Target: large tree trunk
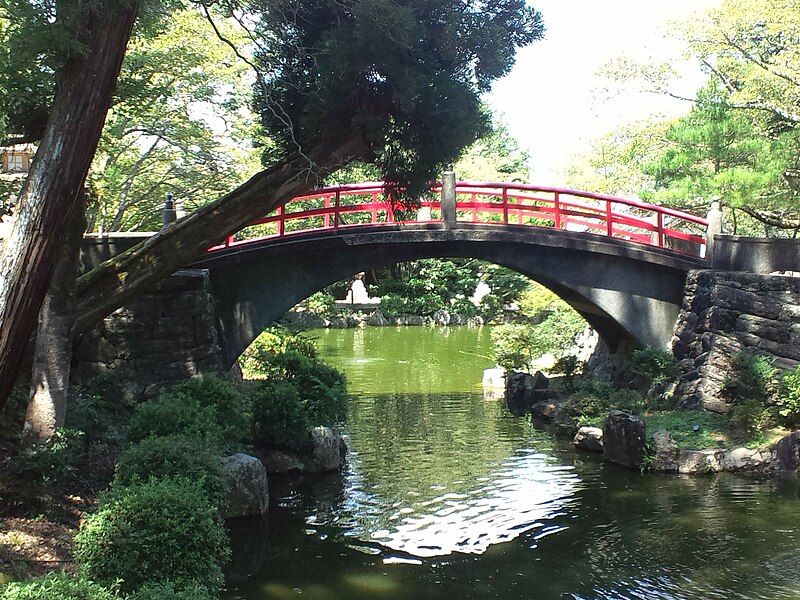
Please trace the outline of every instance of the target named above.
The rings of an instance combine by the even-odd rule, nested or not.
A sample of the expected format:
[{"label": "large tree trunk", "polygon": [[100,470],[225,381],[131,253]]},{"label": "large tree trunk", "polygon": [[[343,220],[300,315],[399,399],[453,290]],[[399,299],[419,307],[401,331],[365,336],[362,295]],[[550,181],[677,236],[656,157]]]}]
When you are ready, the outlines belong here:
[{"label": "large tree trunk", "polygon": [[57,261],[49,289],[40,309],[31,386],[31,393],[26,413],[23,435],[24,443],[33,444],[49,440],[58,428],[64,425],[74,335],[75,315],[75,292],[81,244],[86,225],[83,203],[80,201],[69,221],[63,246]]},{"label": "large tree trunk", "polygon": [[12,231],[0,260],[0,407],[5,403],[35,324],[39,310],[50,283],[55,263],[62,244],[65,225],[79,198],[100,137],[138,7],[138,0],[111,0],[98,3],[94,11],[84,16],[77,31],[84,50],[69,57],[62,72],[45,131],[32,168],[21,193]]},{"label": "large tree trunk", "polygon": [[334,148],[319,148],[311,152],[294,154],[256,175],[233,191],[167,227],[132,249],[113,258],[78,279],[77,331],[81,332],[110,313],[136,294],[153,285],[176,270],[196,260],[210,247],[254,219],[266,214],[295,196],[305,192],[317,185],[320,179],[347,162],[362,156],[365,148],[356,136]]}]

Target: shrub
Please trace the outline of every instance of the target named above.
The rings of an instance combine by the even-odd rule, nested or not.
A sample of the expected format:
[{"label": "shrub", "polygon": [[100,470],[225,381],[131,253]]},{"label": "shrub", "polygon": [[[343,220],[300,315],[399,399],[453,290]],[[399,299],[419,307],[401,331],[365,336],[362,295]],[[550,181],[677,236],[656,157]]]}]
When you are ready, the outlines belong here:
[{"label": "shrub", "polygon": [[303,449],[308,439],[308,431],[313,425],[300,397],[298,386],[292,381],[265,381],[252,384],[252,395],[255,425],[255,442],[257,446],[264,447],[275,446],[298,450]]},{"label": "shrub", "polygon": [[192,438],[202,440],[211,445],[219,445],[222,440],[222,427],[216,422],[213,407],[203,406],[197,400],[184,395],[173,396],[172,394],[162,393],[157,397],[140,404],[131,417],[129,432],[130,442],[138,442],[149,437],[178,434]]},{"label": "shrub", "polygon": [[249,401],[232,383],[213,376],[194,378],[165,390],[156,398],[143,403],[135,410],[130,423],[130,440],[136,442],[151,436],[166,436],[177,434],[204,440],[209,444],[234,449],[249,436],[252,423],[251,407]]},{"label": "shrub", "polygon": [[76,537],[74,554],[83,574],[94,580],[109,582],[120,580],[124,591],[134,591],[149,582],[159,583],[171,581],[178,585],[188,585],[193,582],[215,589],[223,584],[222,566],[230,556],[228,540],[216,506],[209,500],[201,484],[184,479],[152,480],[116,490],[102,499],[100,510],[86,519]]},{"label": "shrub", "polygon": [[596,417],[603,416],[611,410],[611,397],[614,392],[613,387],[609,383],[596,380],[582,380],[577,383],[568,403],[569,412],[574,415],[582,417]]},{"label": "shrub", "polygon": [[196,583],[192,583],[184,587],[176,586],[171,582],[167,582],[158,584],[150,583],[144,585],[132,595],[128,596],[128,600],[213,600],[216,596],[206,588]]},{"label": "shrub", "polygon": [[529,371],[531,362],[533,358],[532,351],[532,328],[526,325],[516,324],[506,324],[491,328],[491,333],[494,359],[497,365],[508,371]]},{"label": "shrub", "polygon": [[800,365],[794,369],[783,374],[780,381],[780,393],[776,403],[777,411],[784,425],[793,429],[797,427],[800,422]]},{"label": "shrub", "polygon": [[647,387],[654,385],[661,385],[677,378],[680,374],[680,365],[673,355],[667,351],[651,347],[633,350],[628,357],[629,367],[634,375],[645,380]]},{"label": "shrub", "polygon": [[268,380],[292,382],[296,385],[298,392],[313,425],[330,425],[345,418],[347,402],[346,379],[343,373],[315,358],[291,349],[271,356],[264,369]]},{"label": "shrub", "polygon": [[307,309],[316,314],[323,316],[329,316],[334,312],[335,306],[335,298],[330,294],[324,291],[320,291],[308,297],[305,302]]},{"label": "shrub", "polygon": [[209,498],[216,503],[221,503],[226,499],[227,484],[222,472],[219,455],[211,451],[202,441],[179,435],[162,437],[150,437],[128,447],[120,456],[116,464],[116,474],[113,482],[115,487],[121,487],[147,481],[153,478],[157,479],[182,477],[199,483],[206,492]]},{"label": "shrub", "polygon": [[734,403],[743,401],[752,400],[762,403],[767,403],[774,399],[777,384],[776,371],[771,360],[750,350],[745,350],[737,354],[732,361],[732,372],[727,376],[722,389],[723,396]]},{"label": "shrub", "polygon": [[70,429],[58,429],[50,439],[43,443],[30,446],[22,450],[10,464],[11,475],[14,480],[35,486],[41,486],[44,493],[57,483],[65,481],[74,474],[76,464],[84,449],[83,440],[83,432]]},{"label": "shrub", "polygon": [[100,585],[83,578],[61,573],[62,574],[50,574],[44,577],[24,582],[8,584],[0,590],[0,600],[113,600],[117,598],[116,594]]},{"label": "shrub", "polygon": [[552,370],[555,373],[564,375],[566,386],[570,389],[574,383],[574,379],[582,367],[582,365],[577,356],[570,354],[563,356],[557,360]]},{"label": "shrub", "polygon": [[644,406],[643,396],[636,390],[622,388],[613,390],[608,397],[608,402],[611,410],[621,410],[637,414],[641,413]]},{"label": "shrub", "polygon": [[769,427],[773,419],[771,411],[757,400],[751,399],[739,400],[732,405],[728,414],[730,427],[744,437],[750,437],[759,434]]},{"label": "shrub", "polygon": [[316,358],[316,348],[313,340],[300,333],[293,333],[284,327],[278,326],[271,326],[255,339],[240,357],[239,362],[245,376],[252,378],[262,378],[269,375],[268,371],[273,358],[277,355],[289,352],[295,352],[312,359]]}]

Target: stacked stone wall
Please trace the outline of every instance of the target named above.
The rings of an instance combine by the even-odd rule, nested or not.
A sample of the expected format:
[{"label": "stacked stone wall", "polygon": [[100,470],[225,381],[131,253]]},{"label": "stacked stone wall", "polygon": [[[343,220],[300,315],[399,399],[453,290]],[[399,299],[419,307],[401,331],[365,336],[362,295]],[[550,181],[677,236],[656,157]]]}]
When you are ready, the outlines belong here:
[{"label": "stacked stone wall", "polygon": [[727,375],[731,370],[732,359],[740,351],[750,348],[774,359],[774,365],[781,369],[795,368],[800,362],[800,277],[794,277],[737,272],[701,270],[690,271],[687,277],[683,305],[679,315],[672,344],[673,353],[681,362],[684,374],[675,391],[683,406],[704,408],[716,412],[728,411],[728,405],[720,392]]},{"label": "stacked stone wall", "polygon": [[142,294],[104,319],[99,325],[82,337],[77,349],[73,368],[78,382],[86,380],[96,375],[110,373],[122,383],[127,395],[134,400],[152,396],[165,385],[203,373],[223,372],[223,359],[217,336],[213,299],[210,293],[208,272],[204,270],[182,270],[166,279],[150,292]]}]

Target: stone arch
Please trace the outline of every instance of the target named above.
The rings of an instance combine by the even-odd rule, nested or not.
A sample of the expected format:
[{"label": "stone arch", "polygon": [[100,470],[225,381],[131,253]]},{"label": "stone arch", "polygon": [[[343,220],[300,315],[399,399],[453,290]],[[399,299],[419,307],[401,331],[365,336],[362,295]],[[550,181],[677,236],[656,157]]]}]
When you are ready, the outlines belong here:
[{"label": "stone arch", "polygon": [[301,300],[315,292],[350,275],[395,262],[426,258],[465,257],[481,259],[511,268],[552,289],[594,326],[611,349],[650,345],[667,347],[680,307],[687,270],[700,266],[700,260],[663,250],[591,234],[516,226],[461,224],[448,227],[441,225],[393,225],[384,227],[352,228],[252,242],[217,252],[193,266],[209,269],[218,320],[219,339],[225,359],[230,366],[264,328]]}]

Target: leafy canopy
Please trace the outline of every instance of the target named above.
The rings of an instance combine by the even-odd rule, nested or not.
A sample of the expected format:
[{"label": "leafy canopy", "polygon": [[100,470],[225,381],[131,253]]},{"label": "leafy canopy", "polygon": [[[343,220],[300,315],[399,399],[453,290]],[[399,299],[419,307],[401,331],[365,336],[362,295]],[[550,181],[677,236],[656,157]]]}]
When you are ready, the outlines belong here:
[{"label": "leafy canopy", "polygon": [[413,198],[425,189],[425,183],[487,130],[488,120],[478,96],[489,88],[492,81],[510,71],[517,49],[543,36],[542,16],[520,0],[490,0],[486,2],[459,2],[452,0],[311,0],[301,3],[281,0],[259,5],[258,39],[263,42],[256,57],[260,72],[255,104],[265,129],[277,142],[265,155],[266,163],[293,151],[317,148],[336,148],[349,139],[363,146],[362,159],[377,164],[385,180],[393,183],[394,191]]}]

